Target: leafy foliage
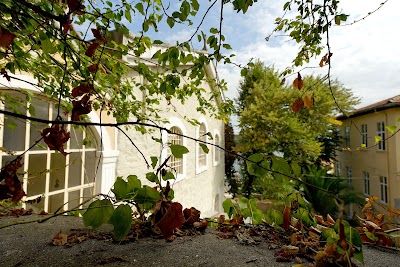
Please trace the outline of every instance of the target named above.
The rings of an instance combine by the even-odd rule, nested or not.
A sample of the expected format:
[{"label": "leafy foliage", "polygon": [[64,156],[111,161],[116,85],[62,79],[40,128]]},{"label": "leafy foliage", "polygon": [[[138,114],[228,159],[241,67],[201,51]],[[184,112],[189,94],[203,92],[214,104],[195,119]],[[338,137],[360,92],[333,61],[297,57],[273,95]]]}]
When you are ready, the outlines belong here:
[{"label": "leafy foliage", "polygon": [[[230,188],[228,192],[232,193],[234,197],[238,192],[238,182],[235,178],[235,173],[236,173],[234,165],[236,158],[234,154],[233,153],[225,152],[225,177],[226,181]],[[227,151],[232,151],[236,144],[235,140],[235,136],[233,128],[231,122],[229,122],[225,124],[224,130],[225,146],[224,146]]]},{"label": "leafy foliage", "polygon": [[[256,208],[256,200],[252,199],[241,198],[237,199],[235,203],[228,199],[223,203],[224,210],[228,215],[230,219],[226,219],[222,214],[218,220],[218,230],[223,233],[222,237],[236,237],[242,244],[244,239],[246,244],[254,244],[253,236],[275,236],[277,244],[276,247],[282,247],[275,255],[277,261],[290,261],[297,257],[312,257],[315,262],[316,266],[333,266],[338,263],[344,266],[354,266],[351,262],[352,257],[363,263],[362,242],[359,232],[348,223],[340,218],[336,222],[328,214],[326,222],[322,216],[313,214],[304,208],[307,204],[299,195],[290,195],[286,201],[291,204],[285,206],[282,211],[274,209],[269,209],[265,214]],[[245,218],[250,218],[255,226],[248,230],[239,227]],[[273,231],[267,235],[265,225],[272,227]]]},{"label": "leafy foliage", "polygon": [[[311,203],[313,208],[316,212],[325,216],[328,214],[334,214],[341,209],[340,207],[351,203],[364,204],[365,201],[361,193],[353,190],[349,185],[347,180],[343,178],[333,176],[328,174],[326,169],[320,169],[316,166],[309,166],[305,174],[302,178],[303,183],[299,186],[304,189],[304,197]],[[332,199],[332,195],[336,196],[343,202],[338,204],[338,201]]]},{"label": "leafy foliage", "polygon": [[[271,68],[267,68],[260,62],[256,62],[253,67],[249,69],[240,84],[239,95],[237,102],[237,114],[239,118],[240,135],[236,149],[245,157],[258,153],[269,155],[276,153],[281,153],[287,162],[296,162],[301,165],[311,164],[317,161],[323,151],[333,156],[332,150],[325,151],[321,140],[330,138],[333,118],[337,111],[337,105],[331,97],[331,92],[335,95],[336,101],[343,110],[350,110],[359,100],[352,96],[351,92],[336,81],[331,83],[331,88],[322,77],[303,77],[299,74],[294,83],[294,88],[288,87],[280,81],[278,72]],[[245,180],[254,180],[250,173],[242,173]],[[281,171],[289,168],[282,166]],[[284,180],[283,176],[279,176],[280,180]],[[252,182],[247,186],[251,188]],[[280,164],[277,160],[275,164]]]}]

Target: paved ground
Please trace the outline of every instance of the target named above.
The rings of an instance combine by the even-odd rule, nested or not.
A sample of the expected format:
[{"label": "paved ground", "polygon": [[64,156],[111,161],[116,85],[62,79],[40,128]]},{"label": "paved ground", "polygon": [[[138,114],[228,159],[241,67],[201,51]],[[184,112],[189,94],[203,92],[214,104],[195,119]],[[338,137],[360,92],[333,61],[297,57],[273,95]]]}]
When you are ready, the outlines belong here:
[{"label": "paved ground", "polygon": [[[80,218],[63,216],[41,223],[24,224],[0,229],[0,266],[4,267],[21,266],[109,266],[227,266],[291,266],[295,263],[279,263],[275,261],[274,251],[268,249],[266,244],[262,243],[257,246],[243,246],[234,240],[219,239],[211,228],[205,235],[181,238],[169,243],[161,239],[142,238],[137,242],[122,244],[117,244],[110,241],[102,241],[90,239],[70,248],[50,245],[52,238],[60,231],[67,233],[72,229],[82,228],[83,224]],[[385,267],[400,266],[400,252],[364,247],[365,267]],[[34,218],[34,216],[25,216],[20,218],[10,217],[0,217],[0,227],[16,220],[25,220]],[[101,231],[109,231],[109,228],[102,228]]]}]

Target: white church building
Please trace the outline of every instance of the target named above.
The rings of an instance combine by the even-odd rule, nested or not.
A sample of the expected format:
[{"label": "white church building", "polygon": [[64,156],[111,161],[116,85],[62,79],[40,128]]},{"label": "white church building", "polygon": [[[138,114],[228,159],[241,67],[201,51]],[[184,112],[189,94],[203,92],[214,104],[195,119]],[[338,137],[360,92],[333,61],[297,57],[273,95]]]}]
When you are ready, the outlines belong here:
[{"label": "white church building", "polygon": [[[29,200],[24,205],[37,211],[56,212],[60,207],[65,210],[73,208],[92,195],[100,193],[109,194],[112,186],[118,176],[137,175],[144,183],[149,184],[144,175],[153,169],[148,169],[138,149],[150,160],[150,156],[159,156],[162,160],[168,157],[170,152],[162,144],[155,142],[150,134],[143,135],[132,128],[125,131],[129,138],[116,128],[100,126],[86,127],[85,131],[78,127],[66,126],[71,133],[71,137],[65,147],[66,156],[49,149],[43,141],[28,150],[40,137],[40,131],[49,125],[16,118],[0,114],[0,164],[3,166],[18,155],[23,155],[23,166],[18,172],[20,178],[23,182],[23,189],[27,195],[23,200]],[[181,136],[171,135],[164,131],[161,138],[164,144],[170,142],[186,146],[190,151],[180,159],[172,157],[170,164],[176,171],[176,180],[171,183],[175,193],[175,201],[180,202],[184,208],[197,207],[205,217],[221,211],[224,194],[224,153],[219,149],[209,145],[209,153],[205,153],[197,142]],[[167,121],[161,126],[173,132],[203,140],[224,147],[224,123],[220,120],[196,112],[197,98],[191,98],[183,105],[173,99],[171,105],[162,106],[163,112],[159,115]],[[49,101],[36,85],[37,81],[28,75],[9,75],[18,78],[9,80],[0,76],[0,92],[3,98],[0,109],[12,110],[14,103],[3,95],[10,95],[28,107],[34,105],[35,117],[54,121],[57,115],[55,104]],[[213,63],[205,66],[206,76],[201,86],[205,89],[206,94],[210,96],[218,89],[208,81],[216,78],[216,71]],[[90,122],[100,123],[99,114],[93,111],[89,115]],[[102,114],[101,123],[114,123],[115,119]],[[127,56],[122,58],[129,64],[136,64],[135,58]],[[196,126],[186,121],[186,117],[196,119],[200,124]],[[214,102],[224,101],[222,92],[218,92],[219,97],[211,98]],[[20,93],[20,89],[32,91],[33,96],[30,100],[25,93]],[[30,116],[30,108],[20,109],[21,113]],[[148,60],[143,62],[151,62],[152,51],[148,51]],[[42,196],[40,203],[28,202]],[[138,89],[138,96],[145,100],[145,95]],[[135,75],[144,82],[137,73],[132,72],[131,75]],[[71,119],[64,116],[64,120]],[[133,147],[132,142],[138,147]]]}]

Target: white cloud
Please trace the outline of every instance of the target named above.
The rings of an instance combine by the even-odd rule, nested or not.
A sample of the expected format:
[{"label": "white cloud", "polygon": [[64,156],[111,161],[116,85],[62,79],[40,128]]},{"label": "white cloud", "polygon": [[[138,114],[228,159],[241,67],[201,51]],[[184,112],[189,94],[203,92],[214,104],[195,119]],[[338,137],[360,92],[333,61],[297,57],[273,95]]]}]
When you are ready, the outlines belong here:
[{"label": "white cloud", "polygon": [[[333,27],[330,31],[330,43],[333,54],[331,74],[347,87],[352,89],[355,95],[362,98],[361,106],[369,104],[395,95],[400,94],[400,65],[398,61],[400,57],[400,50],[398,46],[400,42],[400,37],[397,33],[400,19],[397,14],[400,7],[400,2],[388,1],[380,10],[363,20],[351,26]],[[278,69],[282,70],[290,64],[298,50],[297,45],[293,42],[285,42],[285,38],[271,38],[268,43],[263,39],[275,28],[274,19],[282,15],[282,8],[284,1],[274,2],[264,1],[256,3],[244,16],[231,11],[226,12],[224,19],[227,39],[235,49],[234,53],[238,56],[234,58],[235,63],[246,64],[250,58],[259,58],[268,65],[273,64]],[[350,1],[344,1],[340,3],[345,14],[349,14],[348,23],[361,18],[379,6],[381,2],[372,0],[354,0]],[[227,81],[229,88],[228,97],[236,97],[236,92],[240,78],[240,69],[230,66],[218,65],[219,76]],[[303,74],[319,74],[326,73],[326,69],[303,70]],[[314,59],[308,66],[316,66],[320,59]]]}]

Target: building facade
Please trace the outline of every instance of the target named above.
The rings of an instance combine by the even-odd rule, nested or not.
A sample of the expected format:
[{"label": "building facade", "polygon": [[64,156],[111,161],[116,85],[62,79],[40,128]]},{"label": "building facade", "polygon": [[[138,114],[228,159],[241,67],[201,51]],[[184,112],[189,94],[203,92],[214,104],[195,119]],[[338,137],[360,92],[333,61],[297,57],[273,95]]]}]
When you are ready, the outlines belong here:
[{"label": "building facade", "polygon": [[[203,216],[214,214],[222,209],[224,181],[224,152],[208,144],[209,153],[205,153],[197,141],[177,135],[168,134],[166,130],[144,135],[132,128],[125,130],[126,136],[115,128],[102,126],[82,127],[66,126],[66,130],[72,134],[65,147],[66,156],[49,149],[43,141],[34,145],[41,135],[41,131],[49,125],[0,114],[1,125],[0,132],[0,162],[2,166],[19,155],[23,155],[23,165],[18,172],[23,182],[23,188],[27,195],[24,199],[26,207],[53,213],[59,209],[68,210],[96,194],[110,194],[112,185],[118,176],[137,175],[146,185],[146,173],[154,170],[147,167],[139,149],[150,162],[150,157],[157,157],[162,161],[172,154],[166,143],[182,145],[189,149],[189,153],[184,155],[182,159],[171,157],[169,164],[176,174],[176,180],[170,182],[175,194],[175,199],[185,207],[195,207],[203,212]],[[198,100],[194,97],[182,104],[179,101],[159,104],[162,110],[159,115],[164,121],[161,126],[175,133],[195,138],[223,147],[224,143],[224,125],[222,121],[196,111]],[[0,108],[10,111],[16,111],[11,99],[3,96],[11,96],[21,104],[16,112],[26,115],[44,119],[52,121],[59,115],[55,105],[37,87],[38,82],[29,75],[12,75],[11,81],[0,76],[0,88],[3,100]],[[218,97],[214,97],[216,88],[209,82],[216,78],[216,70],[212,63],[205,67],[206,76],[201,85],[209,99],[216,104],[224,100],[221,91]],[[100,122],[99,114],[92,111],[89,115],[90,122]],[[102,114],[101,123],[115,123],[114,118]],[[132,65],[137,64],[134,58],[126,56],[122,59]],[[200,123],[196,126],[188,122],[185,118],[194,118]],[[138,96],[146,102],[146,95],[138,89]],[[142,83],[147,82],[133,71],[130,75],[136,76]],[[152,50],[148,54],[147,64],[151,64]],[[63,120],[70,120],[69,115],[62,114]],[[162,143],[154,142],[154,137],[161,139]],[[26,94],[27,90],[32,97],[29,101]],[[119,36],[121,42],[125,42],[124,36]],[[41,201],[35,201],[41,197]]]},{"label": "building facade", "polygon": [[[396,209],[400,208],[400,136],[396,133],[400,126],[400,96],[396,96],[356,110],[349,116],[339,116],[337,119],[343,122],[340,128],[342,139],[342,147],[338,150],[336,166],[335,170],[337,175],[349,178],[349,183],[358,191],[363,193],[366,197],[373,196],[377,196],[380,203],[384,206]],[[355,212],[360,210],[355,206]]]}]

